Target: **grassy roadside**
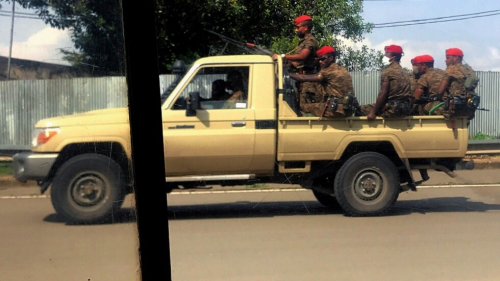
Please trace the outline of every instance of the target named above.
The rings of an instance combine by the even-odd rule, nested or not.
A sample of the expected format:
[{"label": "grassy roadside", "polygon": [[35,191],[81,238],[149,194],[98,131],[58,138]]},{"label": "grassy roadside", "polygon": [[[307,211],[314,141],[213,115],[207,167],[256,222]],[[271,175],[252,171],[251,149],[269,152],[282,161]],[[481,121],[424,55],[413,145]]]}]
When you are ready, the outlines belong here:
[{"label": "grassy roadside", "polygon": [[12,167],[12,163],[10,162],[0,162],[0,176],[12,175],[13,173]]}]

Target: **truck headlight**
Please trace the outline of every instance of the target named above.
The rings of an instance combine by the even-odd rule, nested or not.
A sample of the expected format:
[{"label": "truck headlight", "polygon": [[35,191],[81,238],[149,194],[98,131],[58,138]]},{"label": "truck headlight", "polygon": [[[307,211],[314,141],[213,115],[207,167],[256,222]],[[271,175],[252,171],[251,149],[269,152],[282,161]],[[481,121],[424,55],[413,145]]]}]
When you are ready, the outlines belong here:
[{"label": "truck headlight", "polygon": [[60,128],[35,128],[32,134],[32,147],[35,147],[44,144],[49,141],[49,140],[60,132]]}]

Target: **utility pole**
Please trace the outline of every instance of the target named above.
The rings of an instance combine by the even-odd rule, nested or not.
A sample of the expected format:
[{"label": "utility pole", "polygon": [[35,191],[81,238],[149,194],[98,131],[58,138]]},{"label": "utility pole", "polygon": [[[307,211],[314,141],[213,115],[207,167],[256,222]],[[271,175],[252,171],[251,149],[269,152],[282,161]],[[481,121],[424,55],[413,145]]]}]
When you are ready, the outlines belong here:
[{"label": "utility pole", "polygon": [[13,38],[14,23],[15,9],[15,1],[12,1],[12,17],[11,26],[10,41],[9,54],[7,70],[7,80],[10,80],[10,69],[12,52]]}]

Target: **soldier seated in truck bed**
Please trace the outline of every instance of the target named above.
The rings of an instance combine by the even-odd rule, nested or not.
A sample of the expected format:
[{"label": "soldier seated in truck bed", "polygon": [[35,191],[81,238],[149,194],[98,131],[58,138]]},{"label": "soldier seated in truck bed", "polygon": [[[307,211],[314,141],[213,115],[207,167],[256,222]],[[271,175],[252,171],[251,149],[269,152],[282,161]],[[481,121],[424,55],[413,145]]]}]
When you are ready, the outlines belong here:
[{"label": "soldier seated in truck bed", "polygon": [[354,92],[352,83],[352,79],[349,72],[343,67],[338,65],[335,61],[336,57],[336,52],[334,48],[330,46],[324,46],[316,52],[319,59],[321,70],[316,74],[290,74],[290,77],[301,82],[316,82],[316,96],[320,99],[308,104],[304,105],[305,113],[310,112],[313,116],[326,117],[341,117],[352,116],[352,110],[344,108],[344,98],[350,95],[353,96]]}]

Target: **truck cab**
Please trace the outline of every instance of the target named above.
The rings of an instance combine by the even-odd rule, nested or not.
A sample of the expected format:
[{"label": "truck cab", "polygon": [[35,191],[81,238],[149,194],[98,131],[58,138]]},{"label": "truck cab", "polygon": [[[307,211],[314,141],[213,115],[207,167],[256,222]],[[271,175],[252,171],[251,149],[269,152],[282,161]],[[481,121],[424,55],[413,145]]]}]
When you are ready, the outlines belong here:
[{"label": "truck cab", "polygon": [[[277,77],[275,71],[275,64],[269,56],[255,55],[251,56],[224,56],[200,59],[192,67],[162,106],[163,131],[165,155],[165,173],[171,181],[185,181],[190,176],[195,176],[193,180],[203,176],[230,177],[234,179],[248,179],[250,175],[273,175],[276,151],[276,99]],[[212,93],[212,83],[217,80],[227,81],[229,100],[214,100]],[[190,117],[187,113],[187,101],[196,93],[200,100],[200,106],[194,110]],[[242,92],[239,100],[230,101],[231,97],[236,91]],[[228,76],[238,72],[236,81],[228,81]]]}]

